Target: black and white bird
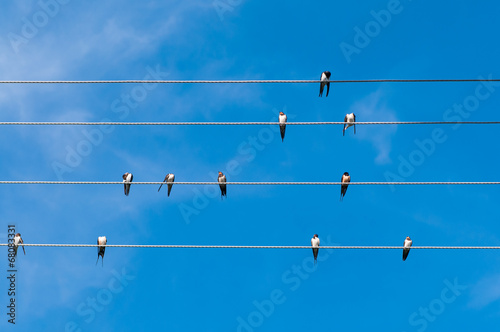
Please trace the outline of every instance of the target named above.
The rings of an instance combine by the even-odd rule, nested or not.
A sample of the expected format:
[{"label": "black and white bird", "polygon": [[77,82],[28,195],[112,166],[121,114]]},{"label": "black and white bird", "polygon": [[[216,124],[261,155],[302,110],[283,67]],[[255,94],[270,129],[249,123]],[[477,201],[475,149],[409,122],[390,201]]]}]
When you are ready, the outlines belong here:
[{"label": "black and white bird", "polygon": [[355,125],[356,117],[354,113],[350,113],[345,115],[344,122],[345,122],[343,130],[343,137],[345,134],[345,130],[350,127],[353,126],[354,130],[354,134],[356,134],[356,129]]},{"label": "black and white bird", "polygon": [[286,114],[285,114],[282,112],[280,112],[279,115],[279,124],[282,141],[283,142],[285,135],[286,126],[287,118]]},{"label": "black and white bird", "polygon": [[[175,181],[175,175],[172,173],[170,173],[166,175],[163,182],[165,183],[165,182],[167,183],[168,191],[168,196],[169,196],[173,185],[174,179]],[[162,183],[159,188],[158,191],[159,192],[163,184],[164,183]]]},{"label": "black and white bird", "polygon": [[403,260],[404,262],[407,258],[410,251],[410,247],[412,246],[412,241],[409,236],[407,236],[404,242],[403,256]]},{"label": "black and white bird", "polygon": [[23,243],[24,243],[21,237],[21,235],[20,233],[16,233],[14,239],[14,258],[15,256],[16,258],[19,245],[22,245],[23,251],[25,256],[25,251]]},{"label": "black and white bird", "polygon": [[221,192],[221,200],[225,195],[227,198],[226,181],[226,176],[221,172],[219,172],[218,179],[219,184]]},{"label": "black and white bird", "polygon": [[98,257],[96,262],[96,266],[100,255],[102,258],[102,267],[103,265],[103,261],[106,247],[104,246],[107,244],[107,240],[105,236],[100,236],[97,241],[98,247]]},{"label": "black and white bird", "polygon": [[348,186],[349,183],[351,179],[349,174],[350,173],[346,172],[342,175],[341,182],[341,191],[340,200],[343,201],[343,197],[345,196]]},{"label": "black and white bird", "polygon": [[320,88],[319,97],[322,97],[323,91],[326,84],[327,88],[326,97],[328,97],[330,84],[330,79],[331,73],[328,71],[326,71],[322,73],[320,79],[321,83],[320,84]]},{"label": "black and white bird", "polygon": [[131,183],[133,180],[133,175],[130,173],[126,172],[122,177],[123,178],[124,186],[124,192],[127,197],[129,194]]},{"label": "black and white bird", "polygon": [[311,238],[311,244],[313,252],[314,260],[315,264],[317,263],[317,259],[319,250],[320,240],[317,234],[314,234],[313,238]]}]

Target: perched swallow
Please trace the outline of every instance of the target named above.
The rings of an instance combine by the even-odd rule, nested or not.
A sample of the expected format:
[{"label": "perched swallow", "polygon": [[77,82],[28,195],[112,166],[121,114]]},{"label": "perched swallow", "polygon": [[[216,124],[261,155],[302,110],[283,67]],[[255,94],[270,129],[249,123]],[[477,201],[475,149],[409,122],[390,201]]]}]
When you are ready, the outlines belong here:
[{"label": "perched swallow", "polygon": [[319,97],[322,97],[323,91],[326,84],[327,88],[326,97],[328,97],[330,84],[330,79],[331,73],[328,71],[326,71],[322,73],[320,79],[321,83],[320,84],[320,90]]},{"label": "perched swallow", "polygon": [[287,120],[287,116],[282,112],[280,112],[279,115],[279,124],[282,141],[283,142],[285,136],[286,124]]},{"label": "perched swallow", "polygon": [[410,251],[410,247],[412,246],[412,241],[409,236],[407,236],[404,242],[403,257],[403,261],[405,261],[406,260],[408,255]]},{"label": "perched swallow", "polygon": [[345,130],[351,126],[353,126],[354,130],[354,134],[356,134],[356,129],[355,125],[356,117],[354,113],[350,113],[345,115],[344,122],[345,122],[343,130],[343,137],[345,134]]},{"label": "perched swallow", "polygon": [[221,192],[221,200],[225,195],[227,198],[226,181],[226,176],[221,172],[219,172],[218,179],[219,184]]},{"label": "perched swallow", "polygon": [[[170,173],[166,175],[163,182],[166,182],[168,187],[168,195],[169,197],[173,184],[173,183],[175,179],[175,175],[171,173]],[[162,183],[159,188],[158,191],[159,192],[163,184],[164,183]]]},{"label": "perched swallow", "polygon": [[14,257],[18,256],[17,255],[18,246],[21,245],[22,245],[23,251],[25,256],[25,251],[23,243],[24,243],[21,237],[21,235],[20,233],[16,233],[14,239]]},{"label": "perched swallow", "polygon": [[317,234],[314,234],[313,238],[311,240],[311,244],[313,252],[314,258],[315,265],[317,263],[317,259],[319,250],[320,240]]},{"label": "perched swallow", "polygon": [[348,185],[351,179],[349,173],[347,172],[345,172],[342,176],[341,180],[342,184],[341,185],[341,193],[340,200],[343,201],[343,197],[344,197],[348,187]]},{"label": "perched swallow", "polygon": [[133,179],[133,175],[130,173],[126,172],[122,177],[123,178],[124,186],[124,192],[127,197],[129,194],[131,183]]},{"label": "perched swallow", "polygon": [[105,236],[100,236],[97,241],[98,247],[98,258],[96,262],[96,266],[100,255],[102,258],[102,264],[103,266],[103,262],[105,250],[106,247],[104,246],[107,244],[107,240]]}]

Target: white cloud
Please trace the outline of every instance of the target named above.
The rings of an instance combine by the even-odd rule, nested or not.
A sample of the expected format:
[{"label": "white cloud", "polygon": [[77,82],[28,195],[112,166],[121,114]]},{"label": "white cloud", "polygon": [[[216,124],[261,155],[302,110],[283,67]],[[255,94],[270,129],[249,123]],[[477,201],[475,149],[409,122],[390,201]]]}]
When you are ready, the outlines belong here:
[{"label": "white cloud", "polygon": [[[396,115],[394,111],[387,107],[383,100],[383,92],[379,89],[352,105],[348,113],[355,113],[357,121],[363,122],[368,121],[397,121]],[[391,162],[390,155],[392,144],[391,138],[392,138],[397,130],[397,126],[379,126],[375,127],[362,127],[363,130],[357,130],[357,139],[370,141],[378,153],[374,163],[381,164],[386,164]]]},{"label": "white cloud", "polygon": [[492,303],[498,301],[500,298],[500,274],[496,274],[479,280],[477,284],[472,287],[471,294],[472,299],[469,303],[469,307],[473,308],[480,309],[487,306]]}]

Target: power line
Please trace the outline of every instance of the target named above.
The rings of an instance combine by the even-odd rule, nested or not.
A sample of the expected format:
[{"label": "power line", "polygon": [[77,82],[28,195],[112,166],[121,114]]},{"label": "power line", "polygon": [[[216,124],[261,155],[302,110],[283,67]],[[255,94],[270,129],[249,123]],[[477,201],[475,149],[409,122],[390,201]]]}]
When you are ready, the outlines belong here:
[{"label": "power line", "polygon": [[[0,122],[0,125],[59,125],[115,125],[130,126],[134,125],[143,126],[158,125],[158,126],[181,125],[194,125],[198,126],[207,125],[279,125],[279,122]],[[477,125],[500,124],[500,121],[378,121],[372,122],[355,122],[354,125],[439,125],[470,124]],[[341,125],[348,124],[347,122],[339,121],[333,121],[331,122],[287,122],[286,125]]]},{"label": "power line", "polygon": [[[181,248],[188,249],[186,248],[201,249],[311,249],[311,246],[261,246],[239,245],[141,245],[125,244],[121,245],[117,244],[115,245],[104,245],[103,247],[137,248]],[[419,249],[429,249],[436,250],[447,249],[451,250],[468,249],[495,250],[500,249],[500,246],[412,246],[410,250]],[[319,249],[397,249],[399,250],[405,248],[402,246],[320,246]],[[26,244],[25,242],[24,246],[43,247],[99,247],[102,245],[94,244]],[[9,244],[4,243],[0,243],[0,246],[9,246]]]},{"label": "power line", "polygon": [[[351,182],[347,185],[500,185],[500,182]],[[124,181],[0,181],[0,184],[32,184],[61,185],[109,185],[124,184]],[[225,185],[341,185],[341,182],[226,182]],[[219,182],[174,182],[175,185],[219,185]],[[132,185],[154,185],[165,184],[165,182],[131,182]]]},{"label": "power line", "polygon": [[[296,83],[300,84],[321,83],[321,80],[77,80],[55,80],[51,81],[37,80],[8,80],[4,81],[0,81],[0,84],[128,84],[132,83],[137,84],[150,84],[154,83],[165,84],[239,84],[274,83],[280,84],[282,83],[289,84]],[[500,81],[500,79],[494,79],[478,78],[476,79],[375,79],[353,80],[330,80],[329,82],[334,84],[337,83],[429,83],[452,82],[484,82],[482,81],[496,82]]]}]

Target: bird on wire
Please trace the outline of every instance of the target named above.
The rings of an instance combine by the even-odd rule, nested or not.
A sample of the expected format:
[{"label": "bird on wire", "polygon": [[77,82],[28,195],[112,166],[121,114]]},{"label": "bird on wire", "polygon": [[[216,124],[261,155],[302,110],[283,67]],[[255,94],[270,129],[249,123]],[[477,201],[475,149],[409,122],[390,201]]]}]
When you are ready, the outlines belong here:
[{"label": "bird on wire", "polygon": [[221,172],[219,172],[218,179],[219,184],[221,192],[221,198],[222,200],[225,195],[227,198],[226,178],[226,176]]},{"label": "bird on wire", "polygon": [[348,172],[344,172],[341,179],[341,190],[340,201],[343,201],[343,199],[346,193],[348,187],[349,181],[350,183],[351,178]]},{"label": "bird on wire", "polygon": [[[173,185],[174,179],[175,181],[175,175],[172,173],[170,173],[166,175],[163,181],[165,183],[167,183],[168,190],[167,193],[168,198],[170,195],[171,190]],[[163,184],[164,183],[162,183],[159,188],[158,191],[159,192]]]}]

